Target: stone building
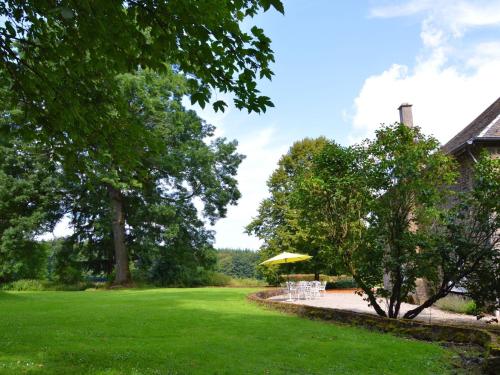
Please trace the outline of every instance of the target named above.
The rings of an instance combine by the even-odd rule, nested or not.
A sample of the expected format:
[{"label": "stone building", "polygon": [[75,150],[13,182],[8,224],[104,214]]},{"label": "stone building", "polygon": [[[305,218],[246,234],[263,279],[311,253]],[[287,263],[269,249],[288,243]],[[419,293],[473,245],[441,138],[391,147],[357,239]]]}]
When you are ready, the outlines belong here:
[{"label": "stone building", "polygon": [[473,166],[482,150],[487,150],[495,157],[500,157],[500,97],[474,120],[442,147],[443,151],[454,156],[458,162],[460,167],[460,178],[458,186],[458,190],[465,191],[471,189],[472,185],[472,174]]},{"label": "stone building", "polygon": [[[466,191],[472,189],[473,178],[472,174],[474,164],[482,151],[486,150],[494,157],[500,157],[500,97],[486,109],[474,120],[457,134],[440,149],[446,153],[451,155],[458,161],[460,174],[458,183],[456,187],[457,191]],[[430,292],[428,283],[422,279],[418,279],[416,285],[416,291],[414,298],[417,303],[423,303],[429,296]],[[413,126],[412,110],[410,104],[402,104],[399,108],[400,118],[400,122],[408,126]]]}]

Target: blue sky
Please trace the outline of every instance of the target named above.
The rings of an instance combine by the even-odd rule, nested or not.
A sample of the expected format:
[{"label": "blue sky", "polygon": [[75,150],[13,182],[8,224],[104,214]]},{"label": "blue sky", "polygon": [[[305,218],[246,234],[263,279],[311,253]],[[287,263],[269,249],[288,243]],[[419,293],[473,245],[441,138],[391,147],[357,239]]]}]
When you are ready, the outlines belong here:
[{"label": "blue sky", "polygon": [[[273,67],[275,75],[272,81],[261,82],[260,89],[273,100],[276,107],[261,115],[238,111],[232,106],[223,114],[195,108],[204,119],[217,126],[217,135],[239,140],[239,151],[248,156],[239,168],[239,186],[243,195],[237,206],[230,207],[227,218],[222,219],[215,225],[217,247],[247,248],[258,249],[260,241],[243,233],[243,228],[255,215],[260,201],[267,195],[266,180],[275,168],[280,156],[298,139],[323,135],[342,144],[349,144],[371,136],[381,122],[391,123],[398,120],[397,108],[403,101],[412,103],[415,123],[444,143],[471,121],[500,95],[500,0],[419,0],[397,1],[284,0],[285,15],[270,11],[244,23],[249,27],[255,23],[272,39],[276,62]],[[63,222],[55,231],[56,235],[64,234],[69,229]],[[217,99],[224,98],[230,100],[229,96],[217,95]]]},{"label": "blue sky", "polygon": [[[410,19],[384,19],[370,17],[370,7],[368,2],[361,2],[321,0],[309,1],[291,0],[286,2],[286,16],[270,11],[256,18],[256,23],[264,29],[273,42],[276,60],[274,67],[275,76],[272,81],[262,81],[260,87],[262,92],[271,97],[276,107],[263,115],[249,115],[232,109],[224,121],[224,135],[237,138],[273,123],[281,130],[276,136],[288,140],[298,139],[307,136],[328,135],[342,142],[348,142],[349,122],[343,114],[351,108],[353,99],[359,92],[366,78],[383,70],[393,62],[408,65],[412,63],[420,48],[420,23]],[[285,128],[286,134],[281,133]]]}]

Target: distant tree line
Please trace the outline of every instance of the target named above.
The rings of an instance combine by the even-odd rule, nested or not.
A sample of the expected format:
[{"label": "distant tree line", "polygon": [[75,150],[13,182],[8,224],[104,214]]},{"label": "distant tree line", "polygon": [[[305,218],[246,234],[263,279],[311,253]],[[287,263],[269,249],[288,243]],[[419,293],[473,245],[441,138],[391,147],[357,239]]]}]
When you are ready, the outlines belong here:
[{"label": "distant tree line", "polygon": [[260,260],[260,256],[258,252],[246,249],[230,249],[225,248],[221,249],[217,249],[217,256],[216,271],[230,276],[236,278],[254,278],[258,279],[262,278],[262,274],[257,267]]}]

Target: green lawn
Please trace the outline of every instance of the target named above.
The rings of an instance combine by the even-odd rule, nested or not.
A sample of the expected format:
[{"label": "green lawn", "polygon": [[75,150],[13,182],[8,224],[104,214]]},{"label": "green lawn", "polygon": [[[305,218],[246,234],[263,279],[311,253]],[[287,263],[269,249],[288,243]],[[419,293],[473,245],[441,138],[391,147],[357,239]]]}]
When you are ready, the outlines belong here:
[{"label": "green lawn", "polygon": [[0,374],[13,374],[25,373],[34,374],[417,374],[441,374],[447,372],[450,353],[436,344],[415,341],[355,328],[307,320],[266,310],[246,301],[245,297],[252,289],[205,288],[201,289],[165,289],[81,292],[0,292]]}]

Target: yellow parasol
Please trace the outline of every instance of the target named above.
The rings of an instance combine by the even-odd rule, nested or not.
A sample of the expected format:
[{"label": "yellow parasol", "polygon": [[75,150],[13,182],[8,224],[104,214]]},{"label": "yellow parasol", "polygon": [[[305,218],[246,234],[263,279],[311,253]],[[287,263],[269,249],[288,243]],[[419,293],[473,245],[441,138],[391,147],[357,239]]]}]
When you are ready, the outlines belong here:
[{"label": "yellow parasol", "polygon": [[262,265],[273,265],[298,262],[310,259],[312,256],[304,254],[292,253],[287,252],[283,252],[267,260],[259,264]]}]

